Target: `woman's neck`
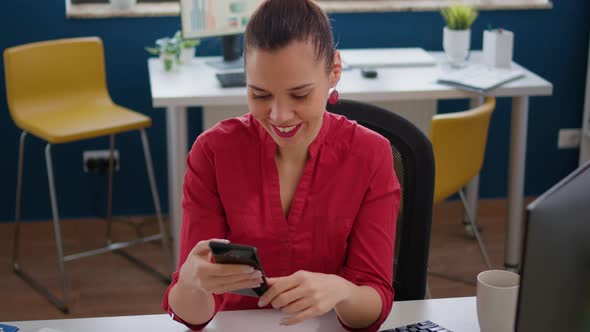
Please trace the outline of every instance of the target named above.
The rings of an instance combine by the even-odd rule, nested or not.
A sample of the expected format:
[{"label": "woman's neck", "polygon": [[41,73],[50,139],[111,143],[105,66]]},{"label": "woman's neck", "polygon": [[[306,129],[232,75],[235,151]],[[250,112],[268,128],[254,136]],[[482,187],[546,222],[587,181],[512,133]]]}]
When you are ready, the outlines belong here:
[{"label": "woman's neck", "polygon": [[314,140],[316,139],[320,132],[323,124],[323,113],[322,118],[317,121],[316,126],[313,130],[310,136],[300,144],[293,146],[286,147],[282,147],[278,146],[275,157],[275,160],[279,162],[285,162],[299,164],[303,164],[307,161],[309,153],[309,148]]},{"label": "woman's neck", "polygon": [[283,148],[279,147],[276,152],[275,159],[279,162],[285,162],[295,164],[304,164],[308,157],[309,144],[305,146],[299,146],[288,148]]}]

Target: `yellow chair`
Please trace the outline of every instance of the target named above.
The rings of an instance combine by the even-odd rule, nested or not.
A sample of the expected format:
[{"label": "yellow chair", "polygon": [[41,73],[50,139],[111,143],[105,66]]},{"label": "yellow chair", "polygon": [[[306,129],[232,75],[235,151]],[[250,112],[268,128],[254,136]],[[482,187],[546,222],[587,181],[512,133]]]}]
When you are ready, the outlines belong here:
[{"label": "yellow chair", "polygon": [[[151,127],[151,118],[114,104],[107,90],[103,45],[99,38],[90,37],[38,42],[6,49],[4,53],[6,92],[10,115],[17,127],[21,129],[18,164],[13,262],[14,271],[65,313],[69,312],[67,285],[64,263],[76,259],[107,252],[114,251],[158,276],[165,282],[168,278],[146,264],[121,250],[135,244],[158,240],[162,242],[164,258],[167,263],[172,262],[166,233],[162,219],[148,141],[144,128]],[[110,135],[110,151],[107,217],[107,242],[105,247],[80,253],[64,256],[61,235],[51,153],[52,145],[72,142]],[[52,211],[63,297],[59,299],[21,268],[19,260],[21,201],[25,138],[29,133],[47,142],[45,154]],[[138,130],[141,137],[151,191],[159,226],[159,233],[127,242],[111,243],[112,188],[114,143],[115,134]]]},{"label": "yellow chair", "polygon": [[491,270],[491,265],[487,251],[474,221],[474,216],[466,201],[462,188],[466,186],[471,179],[480,173],[483,164],[490,120],[492,114],[496,104],[495,98],[487,98],[485,102],[480,106],[470,110],[445,114],[441,114],[434,116],[431,124],[430,137],[433,146],[435,163],[435,184],[434,203],[441,202],[455,193],[459,193],[474,235],[478,242],[483,260],[487,268]]}]

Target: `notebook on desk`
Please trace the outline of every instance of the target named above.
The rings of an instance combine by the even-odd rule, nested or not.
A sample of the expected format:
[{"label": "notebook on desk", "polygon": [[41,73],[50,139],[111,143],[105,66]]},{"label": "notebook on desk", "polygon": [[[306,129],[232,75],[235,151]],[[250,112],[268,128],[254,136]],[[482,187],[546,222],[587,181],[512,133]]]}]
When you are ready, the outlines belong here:
[{"label": "notebook on desk", "polygon": [[341,50],[343,66],[352,67],[401,67],[424,66],[432,66],[436,65],[436,59],[422,48],[384,48],[382,49],[345,49]]},{"label": "notebook on desk", "polygon": [[487,92],[502,85],[524,77],[524,71],[520,69],[503,69],[491,67],[481,64],[475,64],[462,69],[454,70],[441,74],[438,79],[437,82],[441,84],[450,85],[462,89],[482,93]]}]

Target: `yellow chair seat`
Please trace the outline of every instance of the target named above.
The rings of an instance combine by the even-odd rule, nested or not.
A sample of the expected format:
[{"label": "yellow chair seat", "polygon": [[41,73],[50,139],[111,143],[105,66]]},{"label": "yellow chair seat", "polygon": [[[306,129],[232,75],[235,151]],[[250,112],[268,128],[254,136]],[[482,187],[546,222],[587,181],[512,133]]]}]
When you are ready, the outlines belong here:
[{"label": "yellow chair seat", "polygon": [[151,118],[114,104],[107,89],[102,40],[96,37],[88,37],[38,42],[9,48],[4,51],[4,59],[7,95],[10,114],[18,127],[52,144],[64,143],[142,129],[151,126]]},{"label": "yellow chair seat", "polygon": [[64,143],[92,138],[146,128],[151,126],[151,120],[149,117],[114,104],[108,102],[100,103],[72,106],[59,110],[53,110],[49,112],[30,112],[23,114],[15,118],[15,122],[20,128],[41,138],[52,144]]},{"label": "yellow chair seat", "polygon": [[430,136],[433,148],[435,161],[435,192],[434,199],[435,203],[442,201],[461,190],[475,176],[480,172],[483,164],[490,120],[496,104],[495,99],[491,97],[486,99],[484,104],[470,110],[445,114],[438,114],[433,118],[430,131]]}]

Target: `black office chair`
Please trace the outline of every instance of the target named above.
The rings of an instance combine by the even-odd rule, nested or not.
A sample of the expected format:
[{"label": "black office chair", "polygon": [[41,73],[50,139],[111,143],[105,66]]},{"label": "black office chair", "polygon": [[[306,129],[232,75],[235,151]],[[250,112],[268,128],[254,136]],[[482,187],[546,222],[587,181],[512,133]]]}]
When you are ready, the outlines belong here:
[{"label": "black office chair", "polygon": [[424,299],[426,290],[428,258],[431,230],[434,184],[434,160],[432,147],[428,138],[415,126],[407,120],[394,113],[374,105],[348,100],[341,100],[335,104],[326,106],[329,112],[343,115],[376,132],[387,138],[391,144],[394,161],[394,167],[401,187],[401,201],[397,223],[396,237],[394,257],[393,286],[395,293],[395,301],[413,300]]}]

